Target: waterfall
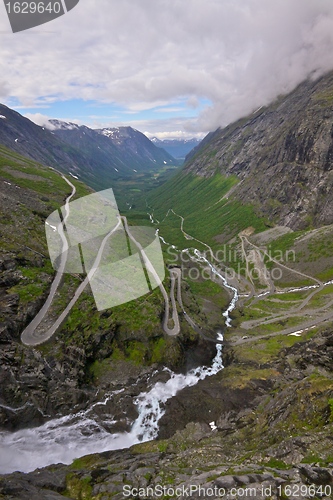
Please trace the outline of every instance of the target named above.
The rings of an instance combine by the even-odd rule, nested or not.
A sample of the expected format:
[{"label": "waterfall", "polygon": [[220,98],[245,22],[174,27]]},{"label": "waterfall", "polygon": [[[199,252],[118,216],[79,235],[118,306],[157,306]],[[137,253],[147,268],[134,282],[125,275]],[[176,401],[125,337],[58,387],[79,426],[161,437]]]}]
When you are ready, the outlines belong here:
[{"label": "waterfall", "polygon": [[[191,370],[186,374],[177,374],[168,370],[170,377],[166,382],[156,382],[150,390],[140,394],[134,402],[137,407],[138,415],[129,432],[110,434],[107,429],[107,425],[114,422],[112,415],[109,415],[108,420],[101,420],[94,411],[97,406],[106,404],[118,391],[109,394],[104,401],[92,405],[87,410],[59,418],[53,419],[38,427],[19,430],[15,432],[0,432],[0,473],[9,473],[17,470],[28,472],[55,463],[60,463],[70,464],[74,459],[84,455],[106,451],[127,448],[137,443],[155,439],[158,433],[160,419],[165,413],[164,403],[186,387],[191,387],[207,377],[217,374],[223,368],[222,359],[222,344],[216,344],[217,351],[210,367],[201,366]],[[222,342],[223,336],[218,333],[218,340]]]}]

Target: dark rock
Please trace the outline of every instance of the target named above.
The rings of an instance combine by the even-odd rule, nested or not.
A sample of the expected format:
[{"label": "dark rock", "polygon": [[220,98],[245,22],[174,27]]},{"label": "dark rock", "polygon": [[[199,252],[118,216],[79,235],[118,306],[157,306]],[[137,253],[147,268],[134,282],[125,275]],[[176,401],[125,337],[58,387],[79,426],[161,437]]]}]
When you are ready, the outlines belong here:
[{"label": "dark rock", "polygon": [[66,470],[62,467],[57,466],[53,466],[52,471],[43,469],[38,469],[34,472],[30,473],[29,478],[30,483],[34,486],[40,488],[48,489],[57,492],[63,492],[66,488]]},{"label": "dark rock", "polygon": [[332,484],[333,480],[331,473],[327,470],[322,468],[316,467],[312,467],[308,465],[304,465],[299,468],[300,474],[305,478],[306,482],[310,484],[314,483],[323,485]]},{"label": "dark rock", "polygon": [[[175,431],[183,428],[190,422],[201,422],[204,420],[207,425],[212,421],[216,421],[218,429],[228,430],[246,425],[246,421],[245,416],[249,415],[249,408],[252,408],[256,403],[256,399],[262,383],[257,384],[254,380],[251,386],[241,389],[231,389],[223,382],[223,371],[222,374],[207,378],[193,387],[184,389],[174,397],[166,403],[166,412],[160,421],[159,437],[164,439],[171,436]],[[270,386],[270,381],[266,385]]]},{"label": "dark rock", "polygon": [[234,477],[230,475],[223,476],[214,480],[214,485],[215,485],[219,488],[223,488],[227,490],[232,488],[236,487],[237,483]]},{"label": "dark rock", "polygon": [[91,472],[91,476],[94,482],[98,482],[102,481],[107,477],[110,475],[110,471],[106,469],[95,469]]}]

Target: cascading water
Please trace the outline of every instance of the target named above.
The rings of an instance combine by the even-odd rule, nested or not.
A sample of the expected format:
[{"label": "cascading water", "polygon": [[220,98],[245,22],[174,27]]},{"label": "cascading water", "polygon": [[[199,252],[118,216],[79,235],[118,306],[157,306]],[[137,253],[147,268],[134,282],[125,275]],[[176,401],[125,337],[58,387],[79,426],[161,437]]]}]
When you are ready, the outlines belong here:
[{"label": "cascading water", "polygon": [[208,260],[205,256],[200,253],[198,249],[194,249],[194,253],[196,256],[198,261],[206,263],[213,273],[221,279],[225,288],[232,290],[233,293],[233,297],[227,309],[223,314],[225,318],[225,323],[227,327],[231,327],[231,319],[229,315],[235,308],[239,297],[238,290],[234,287],[229,284],[224,276]]},{"label": "cascading water", "polygon": [[[159,422],[165,411],[165,402],[174,396],[182,389],[196,385],[199,381],[216,374],[223,368],[222,359],[222,344],[218,342],[216,346],[217,352],[210,367],[199,367],[191,370],[186,374],[179,374],[169,371],[170,379],[166,382],[156,382],[149,391],[140,394],[135,400],[138,416],[129,432],[111,433],[108,429],[109,425],[115,422],[110,415],[101,419],[94,411],[98,406],[107,404],[118,391],[109,394],[104,401],[96,403],[86,410],[74,414],[51,420],[38,427],[20,430],[13,433],[7,432],[0,432],[0,473],[9,473],[16,470],[28,472],[40,467],[60,462],[67,464],[71,463],[74,459],[84,455],[106,451],[127,448],[137,443],[151,440],[157,438],[159,427]],[[234,308],[238,299],[238,292],[198,250],[194,249],[196,259],[206,263],[216,275],[220,277],[225,287],[231,289],[235,295],[224,314],[226,326],[230,326],[231,321],[229,314]],[[220,332],[217,338],[219,342],[223,341],[223,336]],[[163,238],[159,236],[163,243],[168,244]],[[174,250],[178,247],[171,245]]]},{"label": "cascading water", "polygon": [[[217,352],[210,367],[199,367],[191,370],[186,374],[176,374],[170,371],[170,378],[166,383],[158,382],[148,391],[140,394],[135,401],[138,412],[138,416],[129,432],[111,434],[106,429],[108,422],[99,421],[94,411],[96,407],[106,404],[115,393],[111,393],[105,401],[92,405],[88,410],[49,421],[39,427],[28,429],[23,429],[13,433],[7,432],[0,433],[0,473],[9,473],[16,470],[28,472],[40,467],[60,462],[70,464],[73,459],[87,454],[125,448],[137,443],[157,438],[159,421],[165,412],[164,403],[186,387],[193,386],[205,378],[216,374],[223,368],[222,359],[222,344],[216,344]],[[218,342],[223,340],[222,334],[218,334]]]}]

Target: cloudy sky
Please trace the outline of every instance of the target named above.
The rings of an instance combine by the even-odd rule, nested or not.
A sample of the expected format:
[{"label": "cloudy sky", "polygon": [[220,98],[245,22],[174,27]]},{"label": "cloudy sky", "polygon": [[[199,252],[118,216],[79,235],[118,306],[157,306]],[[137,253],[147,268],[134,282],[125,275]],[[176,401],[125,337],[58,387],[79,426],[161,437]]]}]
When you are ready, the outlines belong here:
[{"label": "cloudy sky", "polygon": [[308,76],[317,76],[333,68],[333,0],[80,0],[79,4],[69,13],[45,25],[16,34],[11,33],[4,3],[0,4],[0,101],[41,124],[49,117],[75,121],[93,127],[130,125],[144,132],[161,137],[201,136],[242,116],[273,100],[279,94],[288,92]]}]

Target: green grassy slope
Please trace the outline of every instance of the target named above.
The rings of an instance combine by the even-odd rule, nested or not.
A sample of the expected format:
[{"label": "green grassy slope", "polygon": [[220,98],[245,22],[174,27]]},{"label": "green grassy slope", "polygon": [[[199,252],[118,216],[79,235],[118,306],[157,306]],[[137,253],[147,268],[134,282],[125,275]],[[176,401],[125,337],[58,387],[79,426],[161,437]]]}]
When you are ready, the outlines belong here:
[{"label": "green grassy slope", "polygon": [[247,205],[228,197],[228,192],[237,184],[238,180],[235,176],[225,176],[217,174],[209,178],[205,178],[181,172],[164,184],[147,195],[147,203],[154,211],[154,218],[160,221],[161,234],[175,244],[189,246],[179,232],[180,218],[171,213],[165,218],[169,209],[173,209],[177,214],[185,218],[183,230],[192,236],[204,241],[213,247],[217,245],[219,241],[227,242],[239,232],[251,225],[258,233],[270,227],[268,222],[256,215],[255,206]]},{"label": "green grassy slope", "polygon": [[[56,170],[23,157],[0,145],[0,269],[6,275],[8,265],[11,278],[5,277],[0,283],[0,324],[9,326],[11,334],[18,340],[19,334],[32,316],[26,311],[38,311],[46,297],[55,273],[49,258],[44,226],[46,218],[55,210],[63,205],[66,198],[71,192],[71,188]],[[94,370],[90,371],[90,363],[116,359],[127,360],[135,364],[148,364],[165,360],[176,363],[180,356],[176,342],[164,339],[161,324],[164,302],[158,289],[136,300],[106,311],[98,311],[88,285],[79,300],[73,308],[59,331],[48,343],[37,347],[42,353],[62,359],[64,346],[80,346],[85,349],[87,358],[86,377],[95,379]],[[84,276],[65,274],[57,293],[46,320],[51,322],[55,320],[68,304]],[[94,192],[81,182],[67,175],[68,179],[77,187],[76,199]]]}]

